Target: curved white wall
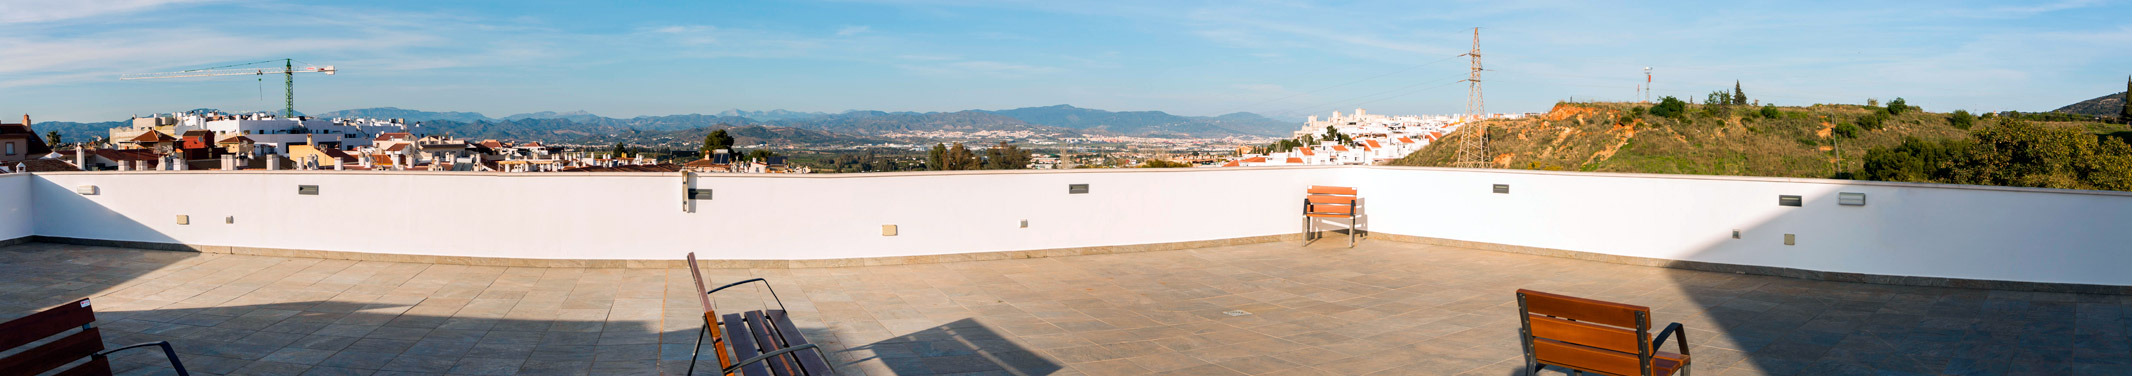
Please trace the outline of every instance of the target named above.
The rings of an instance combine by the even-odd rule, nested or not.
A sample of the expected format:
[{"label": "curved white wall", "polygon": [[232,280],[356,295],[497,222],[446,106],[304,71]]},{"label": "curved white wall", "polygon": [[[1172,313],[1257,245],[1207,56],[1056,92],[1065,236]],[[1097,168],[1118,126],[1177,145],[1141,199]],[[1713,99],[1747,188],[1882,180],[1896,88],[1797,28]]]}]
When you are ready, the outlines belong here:
[{"label": "curved white wall", "polygon": [[28,174],[17,173],[13,174],[0,174],[0,241],[23,238],[34,234],[32,222],[35,216],[29,189],[34,178]]},{"label": "curved white wall", "polygon": [[[699,177],[698,186],[717,192],[693,213],[680,212],[681,177],[668,174],[502,174],[326,172],[217,172],[39,173],[30,179],[0,177],[0,198],[21,197],[8,187],[27,188],[35,225],[0,223],[0,237],[15,225],[37,235],[108,240],[423,255],[568,259],[672,259],[691,251],[710,259],[794,260],[900,256],[1164,243],[1296,233],[1301,190],[1312,184],[1358,186],[1366,199],[1369,231],[1640,257],[1888,275],[2132,286],[2132,274],[2118,271],[2132,261],[2132,232],[2116,229],[2132,222],[2132,195],[2117,193],[1790,179],[1375,167],[1104,170],[1095,171],[916,173],[845,175],[712,175]],[[1867,207],[1837,206],[1837,192],[1866,192]],[[1804,207],[1778,207],[1777,195],[1805,195]],[[1067,184],[1091,183],[1091,194],[1067,195]],[[302,183],[322,186],[318,196],[297,195]],[[75,195],[78,185],[98,185],[100,195]],[[1490,194],[1490,184],[1511,184],[1511,194]],[[899,225],[899,236],[880,236],[885,224]],[[1785,233],[1797,234],[1798,245],[1782,245]],[[180,213],[192,217],[190,226],[174,223]]]}]

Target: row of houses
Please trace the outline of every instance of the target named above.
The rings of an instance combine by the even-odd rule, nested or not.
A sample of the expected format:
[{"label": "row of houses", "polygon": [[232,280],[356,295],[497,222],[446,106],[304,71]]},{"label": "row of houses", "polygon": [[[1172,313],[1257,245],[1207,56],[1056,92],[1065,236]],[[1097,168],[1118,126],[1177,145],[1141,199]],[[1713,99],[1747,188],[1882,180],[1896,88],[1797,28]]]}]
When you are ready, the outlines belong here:
[{"label": "row of houses", "polygon": [[[1292,134],[1295,139],[1310,139],[1316,142],[1287,150],[1244,154],[1222,165],[1226,167],[1298,165],[1368,165],[1381,164],[1398,159],[1440,140],[1458,129],[1467,122],[1466,117],[1453,115],[1412,115],[1392,116],[1367,113],[1365,109],[1358,108],[1350,115],[1335,111],[1328,117],[1309,116],[1303,127]],[[1490,114],[1485,119],[1499,119],[1522,118],[1525,114]],[[1345,138],[1333,140],[1335,133]]]}]

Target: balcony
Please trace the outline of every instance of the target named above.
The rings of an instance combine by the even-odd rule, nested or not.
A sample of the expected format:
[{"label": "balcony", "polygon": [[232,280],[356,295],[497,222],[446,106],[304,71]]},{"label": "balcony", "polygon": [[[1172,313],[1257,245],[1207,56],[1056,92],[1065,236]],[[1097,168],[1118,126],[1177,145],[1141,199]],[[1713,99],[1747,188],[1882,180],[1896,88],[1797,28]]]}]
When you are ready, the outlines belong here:
[{"label": "balcony", "polygon": [[[2132,196],[2113,193],[1835,181],[1356,167],[1034,173],[929,173],[807,177],[543,174],[535,176],[442,173],[224,172],[63,173],[0,177],[1,234],[20,243],[0,250],[0,320],[85,297],[95,300],[108,343],[172,340],[191,367],[204,373],[315,374],[672,374],[684,368],[700,316],[688,271],[672,260],[689,251],[708,256],[712,283],[767,277],[809,338],[825,345],[841,369],[869,374],[1514,374],[1522,364],[1513,289],[1526,288],[1650,306],[1657,322],[1683,322],[1699,374],[2068,374],[2122,372],[2132,360],[2127,335],[2126,234],[2111,227],[2132,217]],[[1356,185],[1366,200],[1366,239],[1353,249],[1335,238],[1304,246],[1294,235],[1302,186]],[[761,308],[768,295],[744,291],[717,298],[718,307]],[[154,356],[114,358],[133,373],[159,370]],[[683,186],[716,191],[712,200],[683,201]],[[1839,205],[1840,193],[1865,193],[1865,206]],[[1783,195],[1801,196],[1799,207],[1778,204]],[[1090,184],[1086,194],[1068,193],[1068,184]]]}]

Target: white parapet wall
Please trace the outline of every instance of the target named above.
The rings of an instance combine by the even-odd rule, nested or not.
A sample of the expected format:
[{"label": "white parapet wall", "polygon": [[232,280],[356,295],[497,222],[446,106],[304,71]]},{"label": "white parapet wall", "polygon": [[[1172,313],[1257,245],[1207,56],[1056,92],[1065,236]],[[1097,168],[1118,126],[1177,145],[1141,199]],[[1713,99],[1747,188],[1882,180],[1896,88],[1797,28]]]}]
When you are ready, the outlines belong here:
[{"label": "white parapet wall", "polygon": [[22,239],[34,235],[33,222],[35,215],[29,189],[35,177],[25,173],[13,173],[9,174],[0,174],[0,242]]},{"label": "white parapet wall", "polygon": [[[1296,234],[1302,191],[1309,185],[1355,186],[1365,198],[1365,228],[1371,232],[1646,258],[1878,275],[2132,286],[2132,230],[2132,193],[1768,178],[1378,167],[1295,167],[792,175],[710,175],[697,177],[695,187],[714,191],[691,212],[683,212],[683,178],[677,174],[497,174],[325,171],[222,171],[37,173],[28,179],[0,177],[0,212],[34,214],[34,220],[0,219],[0,240],[13,233],[80,239],[386,254],[547,259],[670,260],[690,251],[710,260],[808,260],[892,257],[1172,243]],[[1837,205],[1843,192],[1866,194],[1865,206]],[[1780,195],[1801,195],[1799,207],[1779,206]],[[1069,194],[1069,184],[1089,184],[1088,194]],[[318,185],[318,195],[298,194],[302,185]],[[1491,193],[1492,184],[1508,184],[1510,194]],[[76,193],[81,186],[96,186],[95,196]],[[883,225],[896,225],[895,236],[883,236]]]},{"label": "white parapet wall", "polygon": [[[1562,172],[1379,167],[1354,171],[1351,182],[1365,188],[1373,230],[1386,233],[1647,258],[1866,274],[2029,282],[2132,286],[2132,263],[2132,193],[1804,179],[1677,175],[1571,173]],[[1838,196],[1845,192],[1865,194],[1864,206],[1840,206]],[[1801,196],[1801,207],[1779,206],[1783,195]],[[1493,193],[1493,184],[1508,184],[1508,194]],[[1795,245],[1785,245],[1785,234],[1793,235]]]},{"label": "white parapet wall", "polygon": [[[1300,192],[1309,185],[1338,183],[1343,169],[1261,169],[1122,170],[1054,173],[977,172],[844,175],[700,175],[694,185],[714,192],[711,200],[698,201],[693,213],[683,212],[682,177],[678,174],[510,174],[220,171],[38,174],[32,189],[40,214],[35,234],[56,237],[161,243],[396,254],[553,259],[674,259],[690,251],[710,260],[796,260],[887,257],[1185,242],[1295,233]],[[99,186],[99,195],[75,195],[74,186]],[[1069,194],[1070,184],[1089,184],[1088,194]],[[302,185],[317,185],[318,195],[298,194]],[[885,225],[897,226],[895,236],[884,236]]]}]

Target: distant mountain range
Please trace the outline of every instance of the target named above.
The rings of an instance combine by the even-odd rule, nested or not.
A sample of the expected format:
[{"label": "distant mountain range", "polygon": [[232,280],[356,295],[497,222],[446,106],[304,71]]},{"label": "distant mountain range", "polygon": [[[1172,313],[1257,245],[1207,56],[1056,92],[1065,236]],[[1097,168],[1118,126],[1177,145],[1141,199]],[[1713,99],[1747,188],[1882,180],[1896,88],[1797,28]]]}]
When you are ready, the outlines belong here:
[{"label": "distant mountain range", "polygon": [[[1061,105],[991,111],[919,112],[849,111],[841,113],[799,112],[783,110],[755,111],[730,110],[711,115],[697,114],[611,118],[582,111],[525,113],[496,118],[473,112],[436,112],[388,107],[343,110],[311,114],[318,117],[363,117],[421,122],[434,133],[449,133],[457,137],[535,140],[556,143],[655,142],[659,139],[682,137],[684,133],[699,134],[713,128],[745,128],[766,143],[856,143],[881,141],[881,137],[927,132],[1025,131],[1044,136],[1114,135],[1172,137],[1285,136],[1302,125],[1242,112],[1210,117],[1172,115],[1161,111],[1116,112]],[[37,123],[38,130],[59,130],[68,141],[107,135],[107,129],[127,124],[123,121],[85,123],[49,122]]]},{"label": "distant mountain range", "polygon": [[2119,116],[2125,103],[2126,92],[2119,92],[2065,106],[2057,109],[2052,112],[2082,114],[2109,117]]}]

